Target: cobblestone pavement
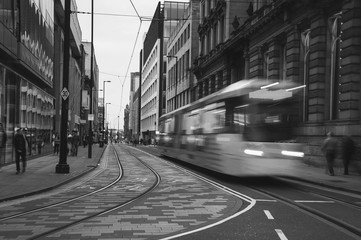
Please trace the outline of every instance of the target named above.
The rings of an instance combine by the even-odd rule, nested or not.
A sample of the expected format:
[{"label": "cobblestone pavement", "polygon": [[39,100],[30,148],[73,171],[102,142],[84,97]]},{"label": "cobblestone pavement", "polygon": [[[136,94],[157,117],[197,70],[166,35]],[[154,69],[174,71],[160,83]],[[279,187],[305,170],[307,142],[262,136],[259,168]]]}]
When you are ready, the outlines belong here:
[{"label": "cobblestone pavement", "polygon": [[[0,222],[1,235],[0,239],[26,239],[70,223],[84,219],[95,213],[100,213],[110,208],[128,201],[150,189],[156,180],[154,175],[131,155],[134,154],[160,174],[161,182],[153,191],[125,206],[121,206],[117,209],[78,223],[41,239],[151,239],[155,239],[195,229],[208,224],[216,222],[237,212],[244,206],[241,200],[205,182],[166,164],[162,161],[133,149],[129,155],[127,146],[115,145],[122,165],[123,173],[121,180],[109,189],[76,201],[64,204],[32,214],[26,215],[10,221]],[[7,211],[20,212],[32,206],[44,206],[48,204],[78,193],[83,194],[99,188],[115,178],[116,173],[115,158],[110,157],[109,146],[101,162],[104,169],[92,179],[87,182],[72,188],[65,193],[58,193],[52,196],[52,200],[46,199],[36,199],[31,202],[20,203],[14,206],[9,206],[0,209],[0,213],[3,217]]]}]

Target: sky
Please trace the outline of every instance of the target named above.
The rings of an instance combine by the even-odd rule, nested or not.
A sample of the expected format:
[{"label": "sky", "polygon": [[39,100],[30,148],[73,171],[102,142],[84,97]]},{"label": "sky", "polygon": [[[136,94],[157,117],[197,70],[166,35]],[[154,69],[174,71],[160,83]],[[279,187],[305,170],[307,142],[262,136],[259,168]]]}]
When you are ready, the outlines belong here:
[{"label": "sky", "polygon": [[[99,89],[103,89],[103,81],[112,81],[109,83],[105,83],[105,102],[111,104],[107,104],[107,109],[106,118],[109,123],[109,128],[119,129],[123,129],[124,107],[129,104],[130,82],[130,72],[139,72],[139,54],[142,48],[143,40],[150,24],[150,19],[154,14],[159,0],[94,0],[94,14],[93,39],[95,55],[99,70]],[[78,13],[78,17],[82,33],[82,40],[91,42],[91,15],[86,13]],[[78,12],[91,12],[91,0],[76,0]],[[99,91],[99,97],[103,97],[103,92]],[[177,0],[183,2],[188,2],[188,0]],[[138,13],[142,20],[138,17]]]}]

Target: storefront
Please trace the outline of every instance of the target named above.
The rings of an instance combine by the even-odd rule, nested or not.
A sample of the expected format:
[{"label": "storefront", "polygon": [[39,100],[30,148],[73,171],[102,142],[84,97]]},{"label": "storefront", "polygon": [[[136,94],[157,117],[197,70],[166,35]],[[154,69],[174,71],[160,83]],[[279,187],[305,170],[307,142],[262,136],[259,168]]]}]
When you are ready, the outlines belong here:
[{"label": "storefront", "polygon": [[0,164],[2,165],[10,163],[14,161],[13,144],[14,128],[16,127],[27,128],[28,154],[36,154],[36,149],[39,139],[45,142],[50,142],[52,127],[53,129],[54,101],[53,97],[36,86],[20,75],[0,64],[0,118],[7,135],[7,141],[5,147],[2,152],[1,160]]}]

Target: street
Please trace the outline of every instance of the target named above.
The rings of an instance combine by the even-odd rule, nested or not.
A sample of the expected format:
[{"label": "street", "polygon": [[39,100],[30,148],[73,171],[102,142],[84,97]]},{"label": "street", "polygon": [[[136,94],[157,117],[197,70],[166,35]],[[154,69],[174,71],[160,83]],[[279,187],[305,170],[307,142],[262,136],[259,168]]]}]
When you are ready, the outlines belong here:
[{"label": "street", "polygon": [[243,178],[230,177],[180,164],[176,161],[170,161],[151,155],[157,153],[156,147],[134,147],[122,144],[110,144],[105,150],[97,168],[85,175],[55,189],[26,197],[0,203],[0,217],[1,239],[139,239],[321,239],[358,239],[361,235],[360,212],[361,198],[359,194],[322,187],[290,179],[269,177]]}]

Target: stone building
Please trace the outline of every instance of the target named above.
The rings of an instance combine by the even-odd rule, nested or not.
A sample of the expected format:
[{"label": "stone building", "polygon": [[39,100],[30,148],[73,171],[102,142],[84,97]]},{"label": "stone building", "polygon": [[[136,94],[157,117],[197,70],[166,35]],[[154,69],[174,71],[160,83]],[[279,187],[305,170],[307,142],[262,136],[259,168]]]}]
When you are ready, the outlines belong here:
[{"label": "stone building", "polygon": [[166,90],[165,88],[166,96],[166,112],[169,112],[186,105],[196,100],[196,93],[194,89],[196,85],[196,79],[191,70],[193,62],[198,56],[199,43],[198,38],[198,32],[200,7],[199,0],[190,0],[188,5],[181,19],[173,30],[167,42],[167,77]]},{"label": "stone building", "polygon": [[200,41],[200,56],[195,62],[195,73],[198,79],[198,94],[200,98],[205,96],[233,82],[251,78],[262,78],[271,81],[293,81],[306,86],[299,102],[299,123],[297,127],[298,140],[307,143],[307,159],[315,164],[324,161],[320,149],[320,144],[328,131],[333,131],[340,140],[343,135],[352,135],[356,141],[360,142],[361,131],[360,118],[361,106],[360,102],[361,58],[361,2],[357,0],[327,0],[315,1],[305,0],[301,1],[291,0],[254,0],[250,1],[204,0],[201,4],[201,24],[199,29]]}]

